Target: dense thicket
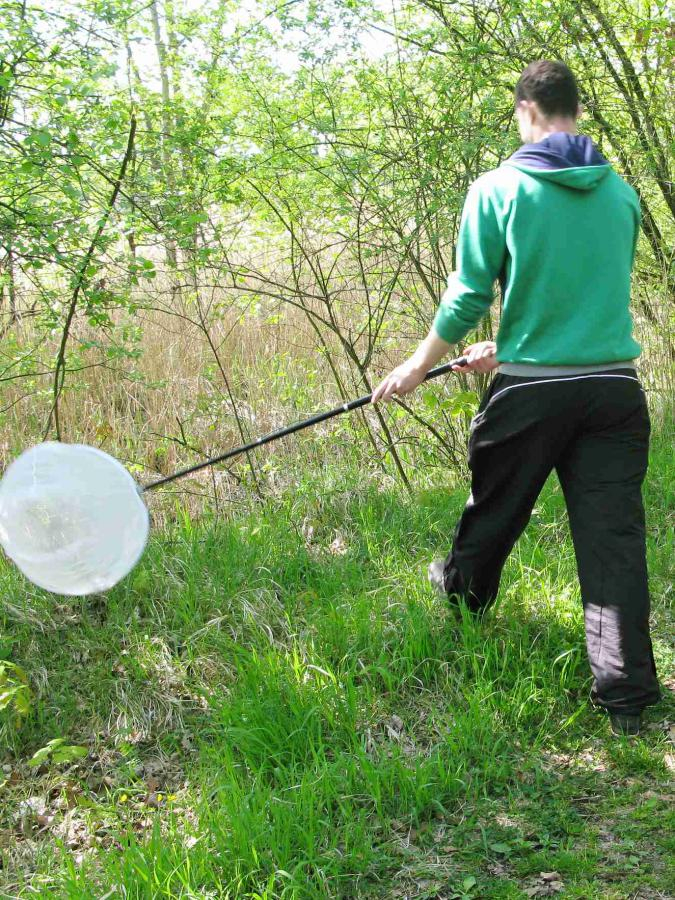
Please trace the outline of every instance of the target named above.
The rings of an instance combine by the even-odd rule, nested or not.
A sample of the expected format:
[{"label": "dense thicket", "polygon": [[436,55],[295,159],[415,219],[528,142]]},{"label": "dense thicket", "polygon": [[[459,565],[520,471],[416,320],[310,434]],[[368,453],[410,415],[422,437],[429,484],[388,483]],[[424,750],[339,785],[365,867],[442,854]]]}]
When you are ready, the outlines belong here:
[{"label": "dense thicket", "polygon": [[[520,71],[532,58],[562,58],[579,77],[586,113],[581,126],[639,193],[644,223],[635,272],[635,310],[655,410],[672,383],[675,199],[673,187],[675,28],[665,0],[496,0],[469,2],[346,0],[240,3],[233,0],[77,0],[0,2],[0,275],[2,419],[10,452],[42,436],[89,440],[112,449],[140,467],[163,470],[294,415],[370,387],[375,377],[425,332],[453,262],[454,243],[465,190],[478,173],[497,164],[518,145],[511,92]],[[365,415],[346,437],[374,466],[405,474],[418,459],[457,463],[473,393],[432,390],[403,410]],[[232,476],[261,486],[265,475],[253,459]]]}]

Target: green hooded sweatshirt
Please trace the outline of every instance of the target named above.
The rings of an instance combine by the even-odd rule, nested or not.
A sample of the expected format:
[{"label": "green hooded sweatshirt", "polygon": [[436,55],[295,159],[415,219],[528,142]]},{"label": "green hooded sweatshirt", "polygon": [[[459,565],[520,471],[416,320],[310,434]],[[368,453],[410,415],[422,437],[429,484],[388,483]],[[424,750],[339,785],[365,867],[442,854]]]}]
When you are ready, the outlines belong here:
[{"label": "green hooded sweatshirt", "polygon": [[640,208],[636,193],[612,168],[585,136],[558,132],[539,142],[524,146],[498,168],[479,177],[469,188],[460,222],[456,271],[451,274],[434,321],[435,333],[451,344],[459,341],[476,326],[492,304],[494,280],[499,279],[502,290],[503,308],[496,341],[498,361],[545,366],[594,365],[634,359],[642,350],[632,336],[632,323],[629,309],[631,274],[640,223]]}]

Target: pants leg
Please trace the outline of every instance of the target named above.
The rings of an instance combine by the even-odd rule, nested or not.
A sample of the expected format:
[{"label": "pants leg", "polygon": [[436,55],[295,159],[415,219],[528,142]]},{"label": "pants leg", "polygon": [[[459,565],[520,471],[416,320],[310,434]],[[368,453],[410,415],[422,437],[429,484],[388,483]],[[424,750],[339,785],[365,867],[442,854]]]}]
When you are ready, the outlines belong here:
[{"label": "pants leg", "polygon": [[[481,613],[489,607],[497,595],[503,566],[514,544],[528,523],[535,502],[562,449],[572,436],[572,425],[564,395],[565,385],[547,385],[541,388],[528,379],[498,374],[490,386],[472,425],[469,443],[469,465],[472,473],[471,494],[455,531],[452,549],[445,562],[444,577],[447,594],[462,598],[473,613]],[[560,402],[551,402],[552,396]]]},{"label": "pants leg", "polygon": [[641,488],[647,469],[650,426],[645,397],[638,382],[617,378],[588,382],[590,396],[586,423],[558,461],[557,470],[566,500],[575,550],[584,611],[588,657],[594,678],[592,697],[598,704],[612,711],[636,712],[659,699],[659,692],[649,630],[650,601],[648,587],[645,540],[645,518]]}]

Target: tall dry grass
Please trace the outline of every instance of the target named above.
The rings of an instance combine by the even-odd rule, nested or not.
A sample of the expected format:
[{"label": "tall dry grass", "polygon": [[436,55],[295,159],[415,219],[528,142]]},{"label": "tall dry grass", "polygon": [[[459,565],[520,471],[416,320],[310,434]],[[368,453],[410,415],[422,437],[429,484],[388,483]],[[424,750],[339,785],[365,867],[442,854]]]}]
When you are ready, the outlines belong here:
[{"label": "tall dry grass", "polygon": [[[256,300],[254,278],[243,296],[216,284],[194,290],[176,289],[177,277],[164,274],[135,293],[135,313],[115,312],[113,328],[103,335],[80,319],[72,333],[70,370],[60,408],[64,440],[96,445],[124,461],[141,483],[196,462],[341,401],[346,390],[352,396],[365,392],[361,378],[333,333],[319,337],[306,312],[291,303]],[[371,409],[347,433],[331,425],[291,438],[218,469],[206,469],[167,490],[155,505],[161,518],[172,513],[176,496],[195,514],[205,502],[230,503],[275,489],[304,467],[321,464],[322,454],[348,453],[351,447],[367,471],[389,478],[395,472],[387,460],[388,444]],[[22,450],[43,439],[52,399],[52,370],[60,333],[46,334],[35,317],[21,317],[7,329],[0,351],[3,366],[0,460],[3,466]],[[656,303],[653,289],[647,299],[660,318],[655,325],[639,312],[648,289],[637,280],[634,287],[636,335],[644,350],[639,365],[656,427],[672,417],[672,399],[675,386],[675,331],[664,302]],[[416,338],[405,315],[393,315],[395,326],[378,345],[369,369],[372,381],[409,351]],[[397,408],[386,412],[397,444],[406,457],[411,475],[418,465],[417,449],[435,443],[431,432]],[[462,453],[467,419],[428,410],[418,395],[410,404]],[[340,311],[348,331],[349,317],[364,306],[357,290],[345,290]],[[393,308],[405,311],[405,297],[399,296]],[[114,347],[124,347],[133,356],[114,355]],[[31,304],[30,292],[23,291],[24,306]]]}]

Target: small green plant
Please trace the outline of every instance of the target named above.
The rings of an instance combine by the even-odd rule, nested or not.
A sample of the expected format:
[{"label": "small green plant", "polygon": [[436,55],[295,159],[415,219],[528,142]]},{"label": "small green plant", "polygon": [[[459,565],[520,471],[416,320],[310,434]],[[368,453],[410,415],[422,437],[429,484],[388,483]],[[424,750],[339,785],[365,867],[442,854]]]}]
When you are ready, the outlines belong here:
[{"label": "small green plant", "polygon": [[451,900],[470,900],[476,896],[474,893],[477,887],[477,879],[473,876],[468,876],[462,880],[461,885],[458,885],[450,895]]},{"label": "small green plant", "polygon": [[20,726],[29,713],[32,695],[26,673],[19,665],[3,660],[0,664],[0,712],[9,710],[16,727]]},{"label": "small green plant", "polygon": [[49,743],[36,752],[28,763],[32,767],[36,767],[41,765],[49,760],[56,764],[73,762],[86,756],[88,752],[86,747],[75,745],[66,745],[63,738],[57,738],[47,742]]}]

